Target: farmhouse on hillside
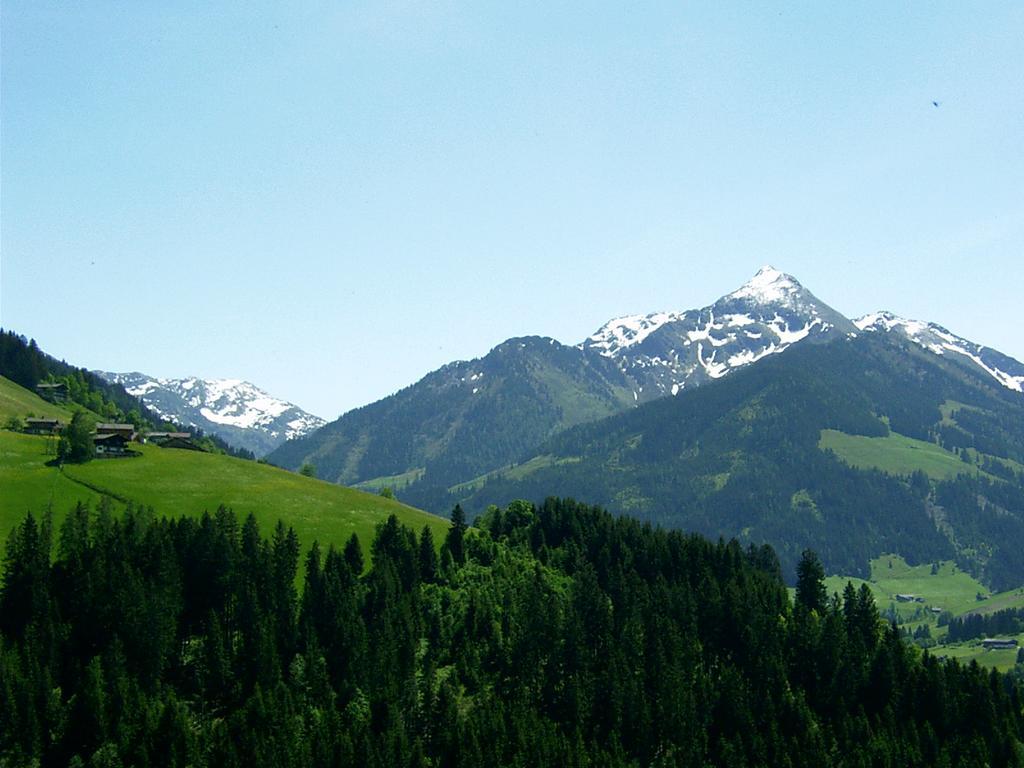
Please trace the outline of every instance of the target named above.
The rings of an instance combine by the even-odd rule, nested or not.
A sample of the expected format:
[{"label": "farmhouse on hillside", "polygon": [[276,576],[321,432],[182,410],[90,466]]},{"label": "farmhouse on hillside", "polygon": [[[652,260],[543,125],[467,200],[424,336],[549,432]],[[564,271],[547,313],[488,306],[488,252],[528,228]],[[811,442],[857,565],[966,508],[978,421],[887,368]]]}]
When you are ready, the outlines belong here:
[{"label": "farmhouse on hillside", "polygon": [[113,434],[120,435],[125,438],[127,443],[134,439],[136,434],[134,425],[127,423],[99,423],[95,425],[97,435],[109,435]]},{"label": "farmhouse on hillside", "polygon": [[41,382],[36,385],[35,390],[38,395],[45,400],[54,403],[66,403],[68,396],[68,391],[66,382]]},{"label": "farmhouse on hillside", "polygon": [[95,434],[93,440],[96,455],[100,457],[106,457],[123,456],[127,455],[127,446],[129,441],[121,434],[117,433]]},{"label": "farmhouse on hillside", "polygon": [[41,434],[50,435],[59,433],[63,427],[61,420],[50,418],[27,418],[25,422],[25,432],[32,434]]}]

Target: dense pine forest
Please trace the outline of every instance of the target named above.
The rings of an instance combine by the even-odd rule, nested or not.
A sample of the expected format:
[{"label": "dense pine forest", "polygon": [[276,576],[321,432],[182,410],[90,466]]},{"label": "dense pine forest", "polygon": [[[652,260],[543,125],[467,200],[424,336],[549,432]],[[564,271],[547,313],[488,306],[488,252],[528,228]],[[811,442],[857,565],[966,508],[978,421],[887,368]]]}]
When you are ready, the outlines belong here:
[{"label": "dense pine forest", "polygon": [[1024,766],[1022,687],[1012,677],[936,659],[905,643],[882,621],[867,590],[827,596],[820,561],[808,550],[799,562],[796,601],[790,601],[774,551],[670,532],[567,500],[548,499],[540,508],[522,502],[488,510],[470,530],[457,507],[446,539],[436,545],[428,529],[416,534],[391,518],[369,543],[354,538],[341,550],[313,546],[302,564],[296,535],[281,524],[265,539],[252,518],[241,521],[227,508],[198,518],[156,519],[148,510],[75,509],[55,531],[47,518],[27,517],[7,541],[0,606],[0,765],[83,766],[707,766]]}]

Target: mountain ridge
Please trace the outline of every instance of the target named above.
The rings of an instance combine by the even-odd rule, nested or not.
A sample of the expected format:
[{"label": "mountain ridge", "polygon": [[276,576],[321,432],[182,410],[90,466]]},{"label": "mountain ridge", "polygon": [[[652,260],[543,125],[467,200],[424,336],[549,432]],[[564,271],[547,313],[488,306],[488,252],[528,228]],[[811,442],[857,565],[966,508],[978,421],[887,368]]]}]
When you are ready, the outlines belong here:
[{"label": "mountain ridge", "polygon": [[129,394],[137,397],[159,416],[218,436],[232,444],[261,456],[270,452],[288,439],[308,434],[327,422],[291,403],[275,397],[256,386],[241,379],[159,378],[138,372],[123,373],[95,371],[103,380],[122,385]]},{"label": "mountain ridge", "polygon": [[[936,355],[900,335],[866,334],[827,345],[808,345],[676,398],[662,398],[613,416],[562,431],[515,465],[433,499],[438,506],[460,503],[471,515],[513,498],[536,500],[553,491],[659,524],[755,544],[770,543],[789,568],[806,546],[817,550],[832,571],[859,574],[880,551],[897,551],[916,562],[956,558],[961,567],[996,585],[1013,586],[1024,580],[1024,400],[980,369],[963,366],[956,358]],[[828,435],[891,449],[894,440],[913,469],[940,454],[952,470],[948,476],[929,478],[924,471],[892,471],[879,451],[868,466],[859,465]]]}]

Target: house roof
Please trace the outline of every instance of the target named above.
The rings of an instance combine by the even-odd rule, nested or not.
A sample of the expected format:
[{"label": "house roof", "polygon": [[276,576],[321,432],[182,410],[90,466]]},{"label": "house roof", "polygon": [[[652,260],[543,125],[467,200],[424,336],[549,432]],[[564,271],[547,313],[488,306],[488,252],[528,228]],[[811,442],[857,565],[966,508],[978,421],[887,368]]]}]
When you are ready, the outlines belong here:
[{"label": "house roof", "polygon": [[96,423],[96,430],[134,430],[134,425],[129,423]]},{"label": "house roof", "polygon": [[59,424],[62,422],[58,419],[54,418],[42,418],[30,417],[26,419],[26,423],[33,424]]},{"label": "house roof", "polygon": [[206,452],[201,446],[189,438],[173,437],[169,439],[161,442],[159,444],[160,448],[185,449]]},{"label": "house roof", "polygon": [[97,434],[93,436],[93,441],[96,442],[114,441],[121,440],[126,440],[126,438],[122,435],[114,433],[107,433],[105,434]]},{"label": "house roof", "polygon": [[65,388],[67,386],[65,382],[41,382],[36,384],[36,388],[44,388],[48,389]]}]

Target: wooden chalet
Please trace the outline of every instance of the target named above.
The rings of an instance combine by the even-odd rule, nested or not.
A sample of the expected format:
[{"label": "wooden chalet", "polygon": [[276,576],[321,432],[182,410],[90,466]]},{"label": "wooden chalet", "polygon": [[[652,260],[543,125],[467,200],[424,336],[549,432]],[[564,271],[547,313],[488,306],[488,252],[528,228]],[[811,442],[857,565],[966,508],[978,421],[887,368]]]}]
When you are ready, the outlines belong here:
[{"label": "wooden chalet", "polygon": [[32,434],[36,434],[51,435],[59,433],[63,428],[63,424],[59,419],[47,418],[27,418],[25,422],[25,432]]},{"label": "wooden chalet", "polygon": [[66,382],[41,382],[36,385],[35,390],[38,395],[49,402],[56,403],[63,403],[67,402],[68,396],[68,390]]},{"label": "wooden chalet", "polygon": [[127,446],[130,441],[125,438],[123,434],[115,433],[94,434],[93,441],[96,455],[101,457],[122,456],[127,455]]},{"label": "wooden chalet", "polygon": [[127,423],[98,423],[96,426],[96,435],[116,434],[122,436],[129,442],[134,439],[136,433],[134,425]]}]

